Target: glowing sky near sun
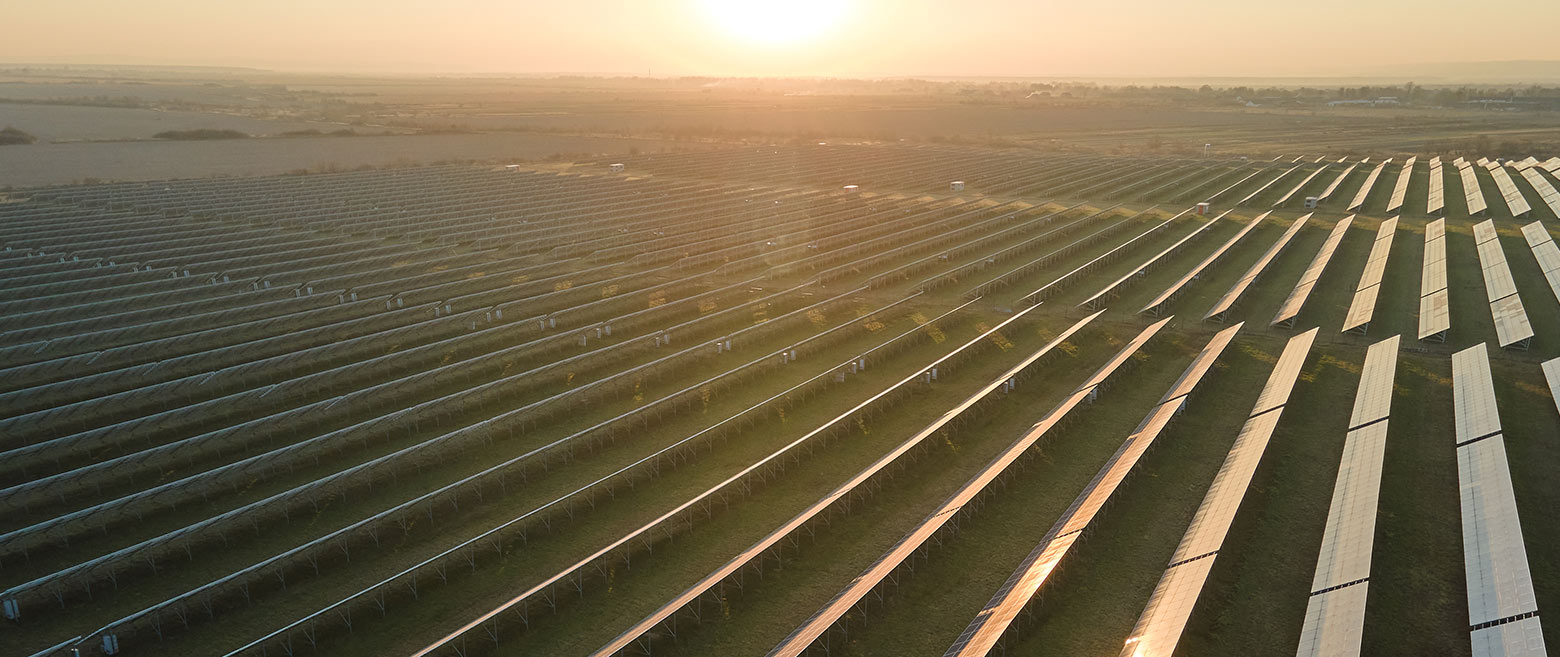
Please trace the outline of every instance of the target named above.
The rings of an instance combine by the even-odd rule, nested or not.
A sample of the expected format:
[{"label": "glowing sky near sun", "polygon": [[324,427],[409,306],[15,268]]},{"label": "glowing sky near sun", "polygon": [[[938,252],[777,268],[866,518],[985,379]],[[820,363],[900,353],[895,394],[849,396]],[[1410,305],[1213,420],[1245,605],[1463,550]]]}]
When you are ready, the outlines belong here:
[{"label": "glowing sky near sun", "polygon": [[1088,2],[1032,0],[465,0],[431,3],[406,0],[275,0],[261,4],[202,0],[61,0],[11,3],[6,12],[6,39],[0,41],[0,62],[222,65],[304,70],[387,72],[560,72],[656,74],[872,76],[893,75],[1350,75],[1412,63],[1560,58],[1550,32],[1560,20],[1560,1],[1528,0],[1494,4],[1455,0],[1309,0],[1303,4],[1273,0],[1093,0]]}]

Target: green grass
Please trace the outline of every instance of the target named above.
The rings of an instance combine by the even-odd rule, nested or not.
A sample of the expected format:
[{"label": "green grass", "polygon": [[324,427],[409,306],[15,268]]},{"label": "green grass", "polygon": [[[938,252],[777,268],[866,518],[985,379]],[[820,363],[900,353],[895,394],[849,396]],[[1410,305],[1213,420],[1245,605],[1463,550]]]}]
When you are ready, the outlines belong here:
[{"label": "green grass", "polygon": [[1467,608],[1463,566],[1449,359],[1408,357],[1400,359],[1383,467],[1375,544],[1362,647],[1364,654],[1428,654],[1463,655],[1469,652],[1466,634]]}]

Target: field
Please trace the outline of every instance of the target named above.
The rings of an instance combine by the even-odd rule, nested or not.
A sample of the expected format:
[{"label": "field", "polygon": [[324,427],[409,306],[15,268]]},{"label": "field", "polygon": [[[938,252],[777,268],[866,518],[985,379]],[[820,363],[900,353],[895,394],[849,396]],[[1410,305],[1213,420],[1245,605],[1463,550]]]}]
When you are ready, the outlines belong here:
[{"label": "field", "polygon": [[[1475,109],[1467,105],[1359,108],[1277,99],[1248,106],[1234,90],[1186,97],[1152,84],[1121,89],[1087,83],[943,82],[920,80],[773,80],[530,78],[390,78],[290,74],[238,69],[196,69],[169,71],[0,69],[0,127],[10,125],[40,138],[36,144],[8,148],[0,159],[0,188],[91,182],[270,174],[451,161],[494,163],[570,161],[605,155],[695,150],[715,145],[793,145],[818,142],[888,145],[905,143],[991,148],[1033,156],[1073,153],[1191,157],[1208,153],[1218,157],[1383,156],[1453,151],[1519,157],[1560,147],[1553,134],[1553,112]],[[153,141],[158,132],[203,129],[237,130],[254,138],[221,143]],[[1309,80],[1305,84],[1359,85],[1359,80]],[[310,135],[351,130],[355,138]]]},{"label": "field", "polygon": [[334,171],[446,161],[496,160],[542,163],[552,160],[666,150],[698,150],[706,145],[645,139],[513,134],[444,134],[353,137],[291,138],[206,141],[143,141],[80,143],[41,143],[12,147],[0,161],[0,179],[13,186],[59,185],[98,180],[131,180],[225,176],[266,175],[304,171]]},{"label": "field", "polygon": [[[1365,120],[1302,157],[1268,155],[1330,117],[1207,112],[1165,113],[1154,122],[1071,109],[1050,116],[1079,148],[1038,149],[933,142],[731,144],[593,136],[618,130],[655,133],[666,117],[461,118],[480,133],[201,143],[35,144],[65,170],[111,146],[163,178],[309,168],[314,157],[351,164],[436,159],[546,160],[544,151],[582,154],[558,163],[466,164],[15,189],[0,211],[0,597],[8,606],[0,654],[244,655],[924,654],[1112,655],[1139,644],[1146,655],[1291,655],[1299,647],[1338,480],[1360,430],[1385,427],[1378,500],[1366,506],[1368,597],[1358,620],[1363,655],[1472,655],[1471,617],[1463,527],[1466,449],[1504,449],[1512,493],[1486,481],[1494,514],[1515,503],[1536,609],[1560,607],[1559,488],[1560,422],[1541,363],[1560,357],[1560,295],[1529,242],[1557,233],[1544,187],[1559,184],[1560,160],[1413,162],[1402,209],[1389,207],[1412,135],[1387,135]],[[1163,575],[1193,562],[1207,567],[1167,648],[1133,632]],[[1449,332],[1418,340],[1426,239],[1444,218]],[[1115,152],[1150,131],[1188,140],[1200,129],[1224,133],[1239,152]],[[1471,362],[1492,379],[1497,431],[1468,434],[1453,397],[1480,393]],[[1038,545],[1069,541],[1033,589],[996,605]],[[963,121],[906,109],[896,124],[866,110],[829,123],[898,131]],[[990,646],[959,654],[960,635],[996,606],[1016,612]],[[1503,265],[1523,308],[1526,336],[1491,311]],[[1314,260],[1326,263],[1291,327],[1274,320]],[[753,119],[793,134],[834,129],[734,111],[730,131]],[[1357,390],[1389,398],[1391,414],[1357,423]],[[1491,209],[1470,216],[1457,166],[1467,165]],[[1213,531],[1213,549],[1178,560],[1183,537]],[[1502,172],[1533,210],[1515,218],[1500,191]],[[1432,171],[1443,172],[1445,213],[1426,213]],[[1361,329],[1347,331],[1359,289],[1371,289]],[[1341,143],[1375,133],[1368,161]],[[1207,498],[1229,515],[1194,524]],[[1495,628],[1536,627],[1523,608]],[[1330,259],[1316,257],[1346,216]]]}]

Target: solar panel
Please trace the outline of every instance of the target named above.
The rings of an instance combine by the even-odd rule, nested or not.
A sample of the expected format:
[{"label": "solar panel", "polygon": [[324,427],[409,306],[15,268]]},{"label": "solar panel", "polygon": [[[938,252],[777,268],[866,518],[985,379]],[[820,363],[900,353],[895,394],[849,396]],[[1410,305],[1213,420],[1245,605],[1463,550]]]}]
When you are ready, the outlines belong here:
[{"label": "solar panel", "polygon": [[1402,167],[1393,190],[1392,195],[1386,208],[1386,212],[1396,212],[1403,206],[1413,170],[1417,157],[1410,157]]},{"label": "solar panel", "polygon": [[1501,431],[1493,384],[1488,364],[1488,358],[1484,345],[1480,344],[1455,353],[1452,359],[1454,394],[1455,441],[1459,444]]},{"label": "solar panel", "polygon": [[1293,238],[1311,217],[1309,213],[1293,221],[1291,225],[1275,242],[1215,304],[1205,315],[1203,319],[1222,318],[1232,308],[1247,289],[1264,271],[1268,266],[1287,246]]},{"label": "solar panel", "polygon": [[1493,221],[1484,221],[1473,226],[1473,233],[1476,244],[1482,244],[1494,240],[1498,238],[1498,232],[1495,227]]},{"label": "solar panel", "polygon": [[1270,327],[1282,324],[1291,326],[1301,310],[1335,252],[1338,245],[1352,222],[1354,215],[1350,215],[1337,222],[1304,273],[1271,322]]},{"label": "solar panel", "polygon": [[1530,212],[1531,208],[1505,168],[1496,165],[1489,168],[1491,174],[1497,185],[1503,200],[1512,216],[1517,217],[1523,216]]},{"label": "solar panel", "polygon": [[1369,577],[1382,462],[1388,431],[1387,422],[1379,422],[1363,428],[1348,432],[1332,500],[1316,571],[1311,585],[1313,593],[1363,580]]},{"label": "solar panel", "polygon": [[1560,301],[1560,246],[1557,246],[1548,232],[1540,222],[1533,222],[1523,227],[1523,234],[1531,248],[1531,252],[1557,300]]},{"label": "solar panel", "polygon": [[1120,657],[1162,657],[1172,655],[1212,568],[1214,559],[1210,557],[1179,564],[1167,569],[1152,594],[1142,615],[1126,641]]},{"label": "solar panel", "polygon": [[1420,306],[1418,340],[1435,339],[1438,335],[1444,342],[1444,335],[1450,328],[1449,296],[1446,289],[1442,289],[1421,297]]},{"label": "solar panel", "polygon": [[1502,437],[1498,436],[1474,442],[1458,449],[1458,469],[1462,492],[1465,562],[1467,571],[1470,625],[1477,625],[1533,611],[1537,608],[1515,503],[1509,467]]},{"label": "solar panel", "polygon": [[1470,166],[1460,166],[1459,173],[1464,189],[1466,206],[1469,215],[1476,215],[1486,210],[1488,206],[1480,189],[1478,179]]},{"label": "solar panel", "polygon": [[1166,570],[1121,652],[1122,657],[1146,657],[1172,654],[1179,640],[1221,547],[1279,420],[1287,396],[1319,330],[1312,329],[1289,340],[1266,384],[1252,415],[1245,424],[1210,487]]},{"label": "solar panel", "polygon": [[1490,303],[1499,345],[1504,348],[1509,347],[1526,348],[1528,343],[1535,334],[1518,295],[1514,294],[1505,298]]},{"label": "solar panel", "polygon": [[1479,252],[1481,263],[1487,263],[1483,271],[1486,290],[1489,299],[1499,300],[1517,294],[1517,289],[1512,275],[1501,252],[1500,242],[1496,240],[1479,245]]},{"label": "solar panel", "polygon": [[1521,228],[1524,238],[1531,247],[1535,247],[1545,242],[1552,242],[1553,238],[1544,227],[1541,222],[1536,221],[1525,225]]},{"label": "solar panel", "polygon": [[1542,364],[1542,369],[1550,390],[1552,398],[1556,405],[1558,410],[1560,410],[1560,357],[1552,360],[1547,361]]},{"label": "solar panel", "polygon": [[1547,655],[1539,619],[1536,615],[1506,623],[1476,630],[1471,633],[1473,657],[1543,657]]},{"label": "solar panel", "polygon": [[1492,220],[1487,220],[1474,226],[1474,234],[1490,306],[1500,346],[1504,348],[1509,347],[1526,348],[1534,334],[1519,296]]},{"label": "solar panel", "polygon": [[1348,332],[1358,330],[1362,332],[1366,330],[1373,316],[1380,286],[1390,254],[1391,246],[1398,223],[1398,218],[1394,217],[1381,223],[1378,229],[1378,233],[1344,322],[1342,332]]},{"label": "solar panel", "polygon": [[1355,428],[1387,417],[1390,410],[1399,341],[1398,335],[1372,344],[1368,350],[1354,404],[1349,426]]},{"label": "solar panel", "polygon": [[[1363,161],[1362,162],[1353,164],[1348,167],[1335,178],[1331,182],[1318,198],[1321,201],[1326,201],[1334,194],[1342,183]],[[1340,163],[1345,160],[1340,159]]]},{"label": "solar panel", "polygon": [[[1421,290],[1436,291],[1446,289],[1447,274],[1444,253],[1444,239],[1431,242],[1437,246],[1427,246],[1422,272]],[[1433,255],[1441,256],[1432,260]]]},{"label": "solar panel", "polygon": [[1530,167],[1521,170],[1522,175],[1539,194],[1541,199],[1554,215],[1560,218],[1560,192],[1539,172],[1537,167]]},{"label": "solar panel", "polygon": [[1307,606],[1299,646],[1296,653],[1297,657],[1351,657],[1359,654],[1363,633],[1363,622],[1368,585],[1368,581],[1356,585],[1312,595]]},{"label": "solar panel", "polygon": [[1363,206],[1378,179],[1386,166],[1391,163],[1392,159],[1388,158],[1379,164],[1371,171],[1347,209],[1351,211],[1357,210]]},{"label": "solar panel", "polygon": [[1444,169],[1438,162],[1432,162],[1429,174],[1429,182],[1427,190],[1427,214],[1436,214],[1444,211],[1445,204],[1444,187]]},{"label": "solar panel", "polygon": [[[1475,650],[1488,655],[1544,654],[1537,621],[1537,603],[1529,569],[1497,408],[1486,347],[1481,344],[1453,354],[1454,413],[1457,432],[1457,455],[1470,631]],[[1538,635],[1537,643],[1528,639]]]}]

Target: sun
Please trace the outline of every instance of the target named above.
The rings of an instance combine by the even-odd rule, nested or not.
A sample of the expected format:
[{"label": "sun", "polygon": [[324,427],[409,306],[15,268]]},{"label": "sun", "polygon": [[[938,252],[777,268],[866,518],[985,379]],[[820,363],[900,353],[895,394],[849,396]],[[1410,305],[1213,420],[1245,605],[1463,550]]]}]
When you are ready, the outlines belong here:
[{"label": "sun", "polygon": [[733,38],[752,45],[779,46],[798,44],[814,40],[839,25],[848,10],[848,3],[834,0],[701,0],[707,16],[715,24]]}]

